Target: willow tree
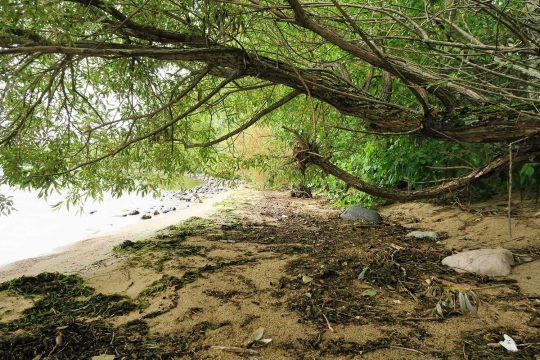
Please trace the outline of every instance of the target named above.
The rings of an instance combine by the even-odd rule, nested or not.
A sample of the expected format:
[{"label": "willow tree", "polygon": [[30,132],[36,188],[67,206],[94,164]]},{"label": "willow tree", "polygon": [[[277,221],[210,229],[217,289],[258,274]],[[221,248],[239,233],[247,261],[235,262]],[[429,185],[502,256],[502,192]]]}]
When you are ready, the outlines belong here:
[{"label": "willow tree", "polygon": [[[513,162],[534,161],[540,156],[540,8],[538,0],[516,1],[462,0],[385,0],[376,2],[360,0],[319,2],[243,0],[148,0],[140,1],[70,0],[24,1],[2,0],[0,10],[0,58],[1,76],[0,155],[5,181],[46,188],[52,184],[88,187],[94,193],[103,183],[115,191],[137,187],[157,171],[168,176],[193,161],[192,150],[231,145],[238,134],[269,116],[297,139],[295,158],[304,167],[311,163],[358,189],[374,195],[402,200],[433,196],[463,186],[508,164],[511,154],[500,152],[494,159],[464,175],[417,191],[402,191],[374,186],[336,166],[317,142],[325,130],[384,136],[409,136],[438,139],[459,143],[490,143],[514,146]],[[291,112],[301,107],[314,123],[308,132]],[[212,167],[212,152],[201,152]],[[321,121],[321,108],[330,115]]]}]

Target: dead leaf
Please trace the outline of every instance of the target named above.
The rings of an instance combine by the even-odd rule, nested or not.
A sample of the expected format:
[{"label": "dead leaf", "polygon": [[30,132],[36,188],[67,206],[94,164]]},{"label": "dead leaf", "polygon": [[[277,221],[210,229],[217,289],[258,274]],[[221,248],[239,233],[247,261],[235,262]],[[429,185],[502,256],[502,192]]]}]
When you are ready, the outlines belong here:
[{"label": "dead leaf", "polygon": [[364,290],[362,294],[364,296],[375,297],[377,295],[377,291],[373,289],[366,289],[368,290]]},{"label": "dead leaf", "polygon": [[251,334],[250,341],[250,343],[253,343],[262,339],[264,334],[265,329],[262,327],[261,327],[257,329]]}]

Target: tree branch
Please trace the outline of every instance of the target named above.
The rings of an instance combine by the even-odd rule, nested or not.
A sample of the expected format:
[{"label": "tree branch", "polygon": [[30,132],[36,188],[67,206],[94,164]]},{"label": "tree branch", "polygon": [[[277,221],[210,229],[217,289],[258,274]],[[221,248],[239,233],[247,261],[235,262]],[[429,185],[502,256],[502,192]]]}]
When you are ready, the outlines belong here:
[{"label": "tree branch", "polygon": [[267,107],[263,110],[259,112],[248,121],[241,126],[230,132],[214,140],[202,143],[194,143],[192,144],[184,143],[185,148],[209,147],[222,142],[243,131],[249,128],[263,117],[268,114],[280,107],[284,105],[293,99],[301,93],[295,90],[273,104]]},{"label": "tree branch", "polygon": [[[462,188],[473,182],[490,174],[498,170],[506,168],[510,159],[508,154],[497,158],[480,168],[478,168],[463,176],[446,181],[438,185],[418,190],[408,191],[403,191],[392,188],[380,187],[369,183],[347,172],[333,164],[327,159],[321,155],[306,148],[305,142],[304,147],[303,159],[306,163],[316,165],[328,174],[332,175],[358,190],[374,196],[400,201],[407,201],[430,198]],[[528,151],[524,151],[520,154],[511,158],[514,163],[520,162],[537,161],[540,157],[540,151],[537,146],[536,150]]]}]

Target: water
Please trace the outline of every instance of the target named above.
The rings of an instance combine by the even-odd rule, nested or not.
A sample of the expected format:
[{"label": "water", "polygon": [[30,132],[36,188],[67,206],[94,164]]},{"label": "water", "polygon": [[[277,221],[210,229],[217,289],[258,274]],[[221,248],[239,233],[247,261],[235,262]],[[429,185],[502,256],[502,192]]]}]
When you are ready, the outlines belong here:
[{"label": "water", "polygon": [[[141,215],[148,211],[160,210],[173,207],[186,207],[172,196],[170,192],[164,192],[161,198],[155,198],[150,195],[142,196],[135,194],[127,194],[115,199],[109,194],[105,194],[103,202],[89,201],[82,204],[82,213],[79,208],[68,210],[64,207],[52,210],[51,206],[64,198],[63,194],[52,195],[46,200],[38,198],[37,191],[27,191],[11,188],[5,185],[0,185],[0,193],[13,197],[14,205],[17,210],[6,216],[0,216],[0,266],[14,261],[52,253],[55,249],[81,240],[110,232],[121,227],[141,221]],[[133,216],[121,216],[134,209],[139,209],[141,214]]]}]

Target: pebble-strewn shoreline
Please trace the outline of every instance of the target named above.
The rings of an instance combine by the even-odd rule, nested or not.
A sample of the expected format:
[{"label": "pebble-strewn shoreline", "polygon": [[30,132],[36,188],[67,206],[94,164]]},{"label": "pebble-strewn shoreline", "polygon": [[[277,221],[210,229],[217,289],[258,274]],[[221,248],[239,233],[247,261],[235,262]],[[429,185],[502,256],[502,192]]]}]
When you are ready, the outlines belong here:
[{"label": "pebble-strewn shoreline", "polygon": [[190,203],[202,203],[205,198],[228,191],[237,187],[243,183],[241,180],[228,180],[218,179],[202,175],[189,175],[189,177],[202,181],[201,185],[185,190],[177,190],[163,191],[160,198],[160,204],[146,209],[137,208],[133,209],[127,209],[119,216],[135,216],[140,215],[144,220],[182,208],[190,207]]}]

